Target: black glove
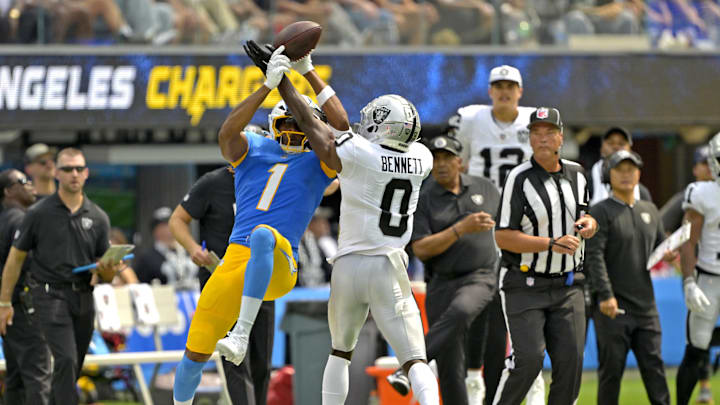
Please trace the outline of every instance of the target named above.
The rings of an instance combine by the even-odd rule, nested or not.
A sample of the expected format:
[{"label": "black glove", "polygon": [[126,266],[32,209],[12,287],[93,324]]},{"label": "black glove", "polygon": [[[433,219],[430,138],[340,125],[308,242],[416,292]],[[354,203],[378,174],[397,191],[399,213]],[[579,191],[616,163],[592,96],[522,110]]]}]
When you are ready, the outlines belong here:
[{"label": "black glove", "polygon": [[256,66],[260,68],[264,75],[266,74],[267,66],[269,59],[270,61],[271,56],[275,49],[271,44],[267,44],[263,47],[259,46],[255,41],[249,39],[243,46],[244,49],[249,58],[253,61]]}]

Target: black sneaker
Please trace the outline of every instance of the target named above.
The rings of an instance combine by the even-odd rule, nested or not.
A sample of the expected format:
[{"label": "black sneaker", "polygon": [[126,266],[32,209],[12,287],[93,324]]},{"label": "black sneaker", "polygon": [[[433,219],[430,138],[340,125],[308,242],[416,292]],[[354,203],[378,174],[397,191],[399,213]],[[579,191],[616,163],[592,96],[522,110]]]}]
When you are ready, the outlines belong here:
[{"label": "black sneaker", "polygon": [[404,374],[401,368],[399,368],[393,373],[387,376],[386,379],[388,382],[400,395],[405,396],[409,393],[410,389],[410,385],[408,377]]}]

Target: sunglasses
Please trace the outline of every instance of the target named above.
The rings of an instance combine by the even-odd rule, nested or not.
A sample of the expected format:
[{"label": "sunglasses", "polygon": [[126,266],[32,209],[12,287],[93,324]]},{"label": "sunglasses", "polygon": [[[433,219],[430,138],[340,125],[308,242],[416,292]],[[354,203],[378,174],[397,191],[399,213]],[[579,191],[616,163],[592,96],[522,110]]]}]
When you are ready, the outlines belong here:
[{"label": "sunglasses", "polygon": [[88,167],[86,166],[64,166],[57,168],[60,170],[66,173],[73,173],[71,172],[76,171],[79,173],[83,171]]},{"label": "sunglasses", "polygon": [[32,184],[32,183],[28,178],[24,177],[20,178],[19,178],[15,181],[19,184],[24,186],[25,185]]}]

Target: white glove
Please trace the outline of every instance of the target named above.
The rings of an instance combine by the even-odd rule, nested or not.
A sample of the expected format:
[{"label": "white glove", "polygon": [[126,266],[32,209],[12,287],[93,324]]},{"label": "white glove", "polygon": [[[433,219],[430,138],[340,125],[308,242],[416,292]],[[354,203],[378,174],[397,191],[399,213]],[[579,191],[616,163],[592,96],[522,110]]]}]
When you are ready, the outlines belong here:
[{"label": "white glove", "polygon": [[298,60],[294,62],[291,62],[291,66],[293,70],[295,70],[302,75],[304,75],[310,71],[315,69],[312,63],[310,52],[309,54]]},{"label": "white glove", "polygon": [[280,46],[273,52],[267,65],[265,86],[271,90],[277,87],[285,74],[289,72],[290,68],[290,61],[288,57],[282,54],[285,48],[284,46]]},{"label": "white glove", "polygon": [[691,312],[702,312],[709,307],[711,303],[696,283],[693,277],[687,277],[683,282],[684,287],[685,301],[686,305]]}]

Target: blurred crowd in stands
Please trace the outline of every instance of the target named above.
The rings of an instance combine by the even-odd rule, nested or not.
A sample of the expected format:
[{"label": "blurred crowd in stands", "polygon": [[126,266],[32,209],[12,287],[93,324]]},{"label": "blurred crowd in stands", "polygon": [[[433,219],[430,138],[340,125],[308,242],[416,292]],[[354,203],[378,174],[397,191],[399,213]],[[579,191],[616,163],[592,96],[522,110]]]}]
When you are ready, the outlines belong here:
[{"label": "blurred crowd in stands", "polygon": [[502,44],[523,46],[542,45],[567,46],[571,38],[606,35],[629,35],[662,49],[680,49],[684,48],[715,49],[720,47],[720,0],[0,0],[0,43],[65,43],[88,44],[133,43],[162,45],[167,44],[235,44],[248,39],[267,41],[285,25],[302,20],[316,21],[324,27],[323,44],[350,47],[388,45],[436,45],[440,46]]}]

